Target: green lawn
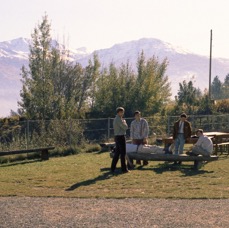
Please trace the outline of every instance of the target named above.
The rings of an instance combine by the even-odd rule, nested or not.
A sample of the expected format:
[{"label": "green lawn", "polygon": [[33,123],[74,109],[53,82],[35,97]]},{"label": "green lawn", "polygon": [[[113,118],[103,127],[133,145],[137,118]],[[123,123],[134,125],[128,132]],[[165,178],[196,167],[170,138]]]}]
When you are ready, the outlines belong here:
[{"label": "green lawn", "polygon": [[[0,164],[0,196],[45,196],[68,197],[97,197],[120,198],[134,197],[151,198],[229,198],[229,159],[222,155],[219,160],[207,164],[198,171],[191,170],[192,163],[186,163],[178,168],[171,165],[166,165],[162,162],[149,162],[149,165],[145,167],[137,166],[136,169],[126,174],[121,174],[113,176],[109,174],[109,169],[111,161],[108,152],[93,153],[83,153],[66,157],[50,158],[50,160],[41,162],[38,160],[29,160],[4,164]],[[120,167],[120,162],[117,166]]]}]

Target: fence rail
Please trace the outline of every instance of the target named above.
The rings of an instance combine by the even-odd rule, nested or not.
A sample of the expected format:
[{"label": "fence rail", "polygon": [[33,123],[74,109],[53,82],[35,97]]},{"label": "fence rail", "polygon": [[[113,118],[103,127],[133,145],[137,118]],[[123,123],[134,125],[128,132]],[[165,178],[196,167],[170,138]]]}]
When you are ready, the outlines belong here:
[{"label": "fence rail", "polygon": [[[92,142],[98,142],[112,140],[114,135],[113,126],[113,118],[99,118],[97,119],[81,119],[59,120],[47,120],[43,121],[39,120],[13,121],[0,122],[0,150],[4,150],[8,148],[27,148],[29,147],[55,145],[66,146],[78,145],[84,140]],[[225,115],[207,115],[189,116],[188,119],[192,125],[193,132],[200,127],[205,131],[220,131],[229,132],[229,114]],[[179,116],[156,116],[152,117],[145,117],[149,124],[149,137],[161,137],[172,134],[173,125],[176,120],[179,119]],[[127,123],[129,127],[133,118],[126,118]],[[127,137],[129,137],[130,133],[128,128],[127,133]]]}]

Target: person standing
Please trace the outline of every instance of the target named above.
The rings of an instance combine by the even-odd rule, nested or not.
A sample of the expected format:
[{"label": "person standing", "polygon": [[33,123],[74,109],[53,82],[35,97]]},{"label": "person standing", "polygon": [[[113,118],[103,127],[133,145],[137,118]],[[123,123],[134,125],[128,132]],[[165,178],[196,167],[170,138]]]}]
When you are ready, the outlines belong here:
[{"label": "person standing", "polygon": [[114,119],[113,124],[115,140],[116,149],[112,160],[111,167],[111,171],[112,173],[115,172],[116,166],[119,159],[120,156],[121,162],[121,168],[123,173],[125,173],[129,172],[126,165],[126,131],[128,128],[128,126],[126,122],[123,118],[123,116],[125,111],[123,107],[118,107],[116,110],[117,114],[115,118]]},{"label": "person standing", "polygon": [[[147,138],[148,140],[149,128],[148,123],[145,119],[141,117],[141,112],[139,111],[135,111],[134,114],[134,118],[136,119],[131,122],[130,131],[130,136],[132,140],[132,143],[136,145],[143,145],[148,143]],[[143,165],[148,165],[148,161],[143,161]],[[137,164],[141,164],[141,161],[139,160],[136,161]]]},{"label": "person standing", "polygon": [[187,122],[187,115],[184,113],[183,112],[180,116],[180,119],[174,123],[173,132],[173,139],[175,142],[175,148],[174,152],[176,155],[181,154],[183,154],[184,145],[186,140],[191,137],[191,124],[188,120]]}]

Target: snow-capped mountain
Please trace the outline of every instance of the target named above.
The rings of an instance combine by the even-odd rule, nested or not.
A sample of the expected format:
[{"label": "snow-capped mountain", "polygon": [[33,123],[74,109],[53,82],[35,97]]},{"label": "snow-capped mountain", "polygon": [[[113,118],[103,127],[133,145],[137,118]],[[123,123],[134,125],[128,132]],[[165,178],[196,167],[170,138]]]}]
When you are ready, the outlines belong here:
[{"label": "snow-capped mountain", "polygon": [[[111,62],[118,66],[128,61],[135,70],[138,56],[143,51],[147,59],[153,56],[158,57],[160,61],[166,58],[168,59],[169,63],[166,74],[167,74],[171,83],[173,97],[176,95],[179,88],[179,82],[186,80],[193,80],[195,87],[202,89],[208,88],[209,68],[209,57],[195,54],[183,49],[157,39],[149,38],[143,38],[143,39],[116,44],[110,48],[98,50],[96,52],[100,60],[102,67],[107,67]],[[21,79],[20,70],[23,65],[27,66],[30,40],[23,38],[19,38],[10,41],[0,42],[0,104],[1,102],[0,116],[4,116],[9,115],[10,109],[17,110],[17,102],[20,98],[19,94],[22,86],[20,80]],[[229,59],[216,59],[212,58],[212,78],[218,75],[222,81],[229,72]],[[93,53],[88,53],[85,47],[69,51],[68,59],[72,61],[76,61],[80,63],[85,67],[88,63],[89,59],[93,59]],[[56,46],[56,41],[53,41],[53,45]]]},{"label": "snow-capped mountain", "polygon": [[29,39],[23,38],[17,38],[19,39],[9,40],[11,41],[0,42],[0,57],[11,58],[15,58],[26,59],[26,60],[28,59],[29,47]]},{"label": "snow-capped mountain", "polygon": [[[108,66],[111,62],[117,65],[121,65],[121,63],[126,63],[127,61],[131,64],[133,68],[136,68],[136,63],[139,55],[143,50],[146,59],[150,58],[154,56],[158,57],[160,61],[163,61],[166,57],[169,63],[166,74],[168,75],[171,83],[173,97],[176,95],[179,88],[179,82],[182,82],[184,80],[193,80],[195,87],[199,87],[202,90],[206,88],[208,89],[209,81],[209,56],[204,56],[198,55],[191,52],[162,41],[157,39],[147,38],[142,38],[144,39],[117,44],[112,47],[108,49],[97,50],[96,52],[103,66]],[[222,81],[229,72],[229,59],[212,58],[212,78],[218,75]],[[77,60],[83,65],[87,65],[88,59],[93,58],[93,54],[92,54],[82,59]]]}]

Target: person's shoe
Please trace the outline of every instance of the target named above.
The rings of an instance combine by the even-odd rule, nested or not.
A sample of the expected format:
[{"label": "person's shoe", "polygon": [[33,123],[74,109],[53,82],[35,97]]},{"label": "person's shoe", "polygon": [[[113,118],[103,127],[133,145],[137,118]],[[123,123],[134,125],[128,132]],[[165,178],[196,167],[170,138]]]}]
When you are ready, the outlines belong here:
[{"label": "person's shoe", "polygon": [[122,171],[123,174],[128,173],[131,171],[127,169],[128,170]]},{"label": "person's shoe", "polygon": [[132,165],[128,164],[127,167],[128,165],[128,170],[134,169],[135,167],[135,165],[133,163]]},{"label": "person's shoe", "polygon": [[178,164],[181,165],[182,163],[182,161],[179,161]]},{"label": "person's shoe", "polygon": [[143,161],[143,166],[144,166],[148,165],[148,161]]},{"label": "person's shoe", "polygon": [[113,175],[117,174],[116,173],[115,170],[110,170],[110,174]]}]

